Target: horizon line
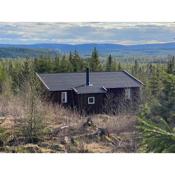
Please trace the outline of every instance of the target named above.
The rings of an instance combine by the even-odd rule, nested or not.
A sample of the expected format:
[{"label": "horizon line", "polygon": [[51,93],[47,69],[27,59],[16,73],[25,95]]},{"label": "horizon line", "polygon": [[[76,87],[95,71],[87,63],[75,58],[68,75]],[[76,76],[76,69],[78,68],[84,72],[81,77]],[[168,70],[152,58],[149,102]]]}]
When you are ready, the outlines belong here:
[{"label": "horizon line", "polygon": [[53,45],[51,44],[62,45],[73,45],[71,46],[80,45],[86,45],[90,44],[88,45],[92,44],[101,45],[105,44],[116,45],[127,46],[142,45],[146,45],[161,44],[171,44],[175,43],[175,42],[161,42],[149,43],[133,44],[128,44],[112,43],[105,43],[107,42],[101,43],[94,43],[96,42],[92,43],[94,42],[90,43],[76,43],[78,44],[74,43],[59,43],[53,42],[55,43],[48,43],[50,42],[46,43],[41,43],[43,42],[39,43],[40,42],[36,43],[12,43],[14,44],[10,43],[11,44],[7,43],[0,43],[0,45],[27,45],[25,46],[30,45],[37,45],[41,44],[45,45],[48,44]]}]

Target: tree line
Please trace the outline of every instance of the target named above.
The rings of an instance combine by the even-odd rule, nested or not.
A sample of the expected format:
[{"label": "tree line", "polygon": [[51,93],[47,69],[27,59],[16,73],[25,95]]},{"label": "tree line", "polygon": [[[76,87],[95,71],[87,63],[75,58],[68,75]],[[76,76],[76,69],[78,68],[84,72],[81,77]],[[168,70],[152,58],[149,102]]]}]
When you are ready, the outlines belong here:
[{"label": "tree line", "polygon": [[[140,105],[138,120],[138,126],[140,146],[141,151],[148,152],[175,152],[175,129],[174,131],[175,123],[175,56],[170,57],[166,63],[159,64],[141,63],[136,59],[133,63],[126,63],[117,61],[111,54],[104,60],[100,59],[97,49],[95,47],[90,58],[82,58],[77,51],[71,52],[69,54],[57,55],[56,57],[52,58],[48,56],[43,56],[33,59],[29,58],[19,59],[0,59],[0,89],[1,93],[11,93],[9,94],[17,95],[25,92],[24,87],[30,87],[31,94],[36,93],[38,89],[34,85],[36,81],[35,72],[42,73],[75,72],[80,72],[85,71],[85,67],[89,67],[91,71],[119,71],[126,70],[139,79],[144,83],[142,94],[142,102]],[[31,100],[29,106],[33,109],[35,105],[35,96],[30,95]],[[35,110],[31,110],[29,121],[35,120]],[[30,140],[34,138],[30,136]]]}]

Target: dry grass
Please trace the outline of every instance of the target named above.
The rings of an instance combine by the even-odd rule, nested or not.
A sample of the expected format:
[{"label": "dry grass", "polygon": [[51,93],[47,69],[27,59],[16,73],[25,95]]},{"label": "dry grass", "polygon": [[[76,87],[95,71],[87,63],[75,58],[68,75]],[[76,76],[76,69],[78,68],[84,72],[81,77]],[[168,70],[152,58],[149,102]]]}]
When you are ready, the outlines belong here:
[{"label": "dry grass", "polygon": [[133,130],[135,125],[136,120],[136,116],[132,115],[133,116],[129,115],[119,115],[115,116],[103,115],[96,115],[92,116],[93,120],[95,123],[95,124],[102,128],[108,128],[110,132],[115,133],[125,132]]},{"label": "dry grass", "polygon": [[86,144],[86,149],[91,153],[111,153],[111,151],[112,151],[110,147],[105,145],[106,144],[94,143],[89,143],[91,144]]},{"label": "dry grass", "polygon": [[[90,116],[93,122],[96,127],[83,128],[83,124],[86,122],[87,118],[74,111],[64,108],[59,105],[55,105],[43,102],[39,103],[39,107],[43,115],[43,117],[46,121],[46,128],[50,132],[45,136],[45,140],[41,143],[37,144],[42,145],[42,149],[38,149],[38,146],[36,150],[39,150],[39,152],[45,152],[41,150],[44,150],[47,152],[136,152],[137,148],[136,135],[135,125],[136,121],[136,117],[132,115],[111,116],[105,115],[96,115]],[[6,128],[8,130],[15,130],[16,120],[20,121],[20,119],[25,117],[27,109],[26,105],[21,97],[14,96],[10,98],[7,98],[3,96],[0,96],[0,127]],[[94,133],[98,131],[98,128],[104,128],[108,130],[111,136],[106,136],[102,138],[94,135]],[[19,144],[15,152],[21,151]],[[8,152],[6,148],[3,152]],[[26,148],[24,145],[21,147]],[[64,148],[62,150],[59,148]]]}]

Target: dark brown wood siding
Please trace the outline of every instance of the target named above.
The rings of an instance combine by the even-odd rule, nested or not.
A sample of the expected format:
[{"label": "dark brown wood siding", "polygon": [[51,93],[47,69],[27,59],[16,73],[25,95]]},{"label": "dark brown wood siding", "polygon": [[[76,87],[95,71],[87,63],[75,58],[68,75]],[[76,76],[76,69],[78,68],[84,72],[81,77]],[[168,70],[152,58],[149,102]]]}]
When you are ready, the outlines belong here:
[{"label": "dark brown wood siding", "polygon": [[[91,94],[77,94],[72,90],[67,91],[63,91],[47,92],[49,98],[53,103],[57,103],[61,104],[61,96],[61,92],[67,92],[67,103],[62,104],[62,105],[66,107],[70,107],[78,110],[84,113],[90,114],[95,113],[119,113],[124,111],[125,112],[129,112],[132,110],[134,111],[138,109],[138,107],[140,100],[140,88],[131,88],[131,99],[125,99],[125,89],[123,88],[115,88],[111,89],[108,89],[107,93],[105,94],[101,93]],[[88,97],[95,97],[95,104],[88,104]]]},{"label": "dark brown wood siding", "polygon": [[[97,93],[95,94],[84,94],[78,95],[78,109],[82,112],[89,114],[96,113],[101,113],[102,111],[102,110],[104,103],[105,94],[101,93]],[[88,97],[95,97],[95,104],[88,104]]]},{"label": "dark brown wood siding", "polygon": [[140,88],[131,88],[131,97],[130,99],[126,99],[125,96],[125,89],[123,88],[111,88],[113,89],[108,89],[108,93],[106,95],[104,105],[104,111],[107,113],[117,113],[130,112],[135,110],[139,108],[138,107],[140,100]]},{"label": "dark brown wood siding", "polygon": [[[73,107],[77,105],[77,98],[75,93],[73,93],[75,92],[70,90],[68,91],[59,91],[49,92],[49,98],[53,103],[57,103],[61,104],[66,107],[67,106]],[[67,103],[61,103],[61,92],[67,92]]]}]

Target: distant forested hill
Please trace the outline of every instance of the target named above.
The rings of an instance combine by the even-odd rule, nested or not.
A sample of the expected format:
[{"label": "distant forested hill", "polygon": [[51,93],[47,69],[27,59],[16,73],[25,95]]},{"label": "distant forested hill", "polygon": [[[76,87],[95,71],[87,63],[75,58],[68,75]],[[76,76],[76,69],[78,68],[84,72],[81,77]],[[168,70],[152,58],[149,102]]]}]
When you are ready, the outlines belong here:
[{"label": "distant forested hill", "polygon": [[161,43],[159,44],[152,44],[134,45],[130,45],[108,44],[79,44],[75,45],[69,44],[40,44],[20,45],[16,45],[0,44],[0,58],[5,57],[3,58],[16,57],[36,57],[40,55],[44,55],[49,54],[50,56],[54,56],[58,53],[66,54],[70,52],[70,51],[74,52],[76,50],[83,56],[87,56],[91,55],[93,49],[95,46],[101,56],[106,56],[110,54],[114,56],[160,56],[175,55],[175,43]]},{"label": "distant forested hill", "polygon": [[41,56],[47,55],[52,56],[50,57],[56,56],[56,52],[53,50],[44,49],[26,48],[11,47],[3,48],[1,46],[0,51],[0,58],[25,58],[30,57],[31,59],[31,57],[35,58]]}]

